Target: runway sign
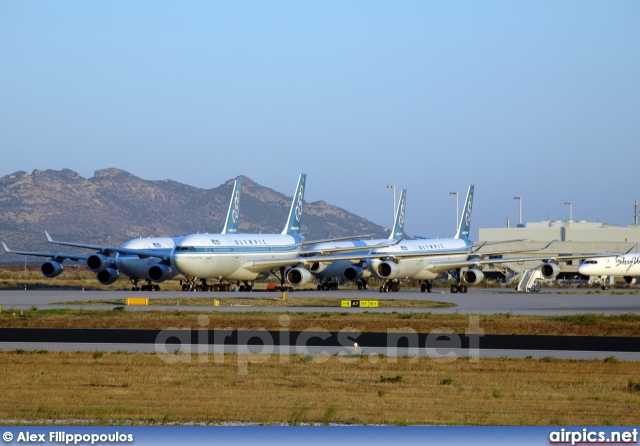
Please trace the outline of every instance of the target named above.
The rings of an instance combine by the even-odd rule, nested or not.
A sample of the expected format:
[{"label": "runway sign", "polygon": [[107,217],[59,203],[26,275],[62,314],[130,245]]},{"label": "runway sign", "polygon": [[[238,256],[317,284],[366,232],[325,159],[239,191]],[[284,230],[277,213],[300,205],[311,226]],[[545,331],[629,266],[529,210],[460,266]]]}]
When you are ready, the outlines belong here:
[{"label": "runway sign", "polygon": [[378,308],[379,305],[377,300],[341,300],[341,307],[346,308]]},{"label": "runway sign", "polygon": [[126,305],[135,306],[133,305],[142,306],[148,306],[149,304],[149,298],[126,298]]}]

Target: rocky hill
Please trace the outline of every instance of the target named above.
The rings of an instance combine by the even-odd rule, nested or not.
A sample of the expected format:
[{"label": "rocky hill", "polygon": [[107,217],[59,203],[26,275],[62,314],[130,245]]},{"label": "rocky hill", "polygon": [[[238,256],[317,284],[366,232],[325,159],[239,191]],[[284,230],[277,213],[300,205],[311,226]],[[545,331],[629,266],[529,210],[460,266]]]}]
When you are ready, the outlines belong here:
[{"label": "rocky hill", "polygon": [[[17,172],[0,178],[0,240],[5,241],[10,248],[22,250],[61,250],[46,242],[44,230],[58,239],[89,243],[118,245],[131,238],[171,236],[200,232],[219,233],[223,227],[234,179],[228,181],[213,189],[201,189],[170,180],[158,181],[147,181],[122,170],[113,168],[96,171],[93,178],[85,179],[72,170],[36,170],[30,175],[25,172]],[[242,175],[242,191],[240,211],[240,231],[252,233],[279,233],[284,226],[292,198],[258,184]],[[376,238],[386,236],[388,230],[365,219],[322,201],[305,204],[303,218],[302,233],[308,240],[359,234],[375,234]],[[7,256],[2,249],[0,262],[7,263],[16,260],[13,255]],[[63,248],[67,253],[73,249]]]}]

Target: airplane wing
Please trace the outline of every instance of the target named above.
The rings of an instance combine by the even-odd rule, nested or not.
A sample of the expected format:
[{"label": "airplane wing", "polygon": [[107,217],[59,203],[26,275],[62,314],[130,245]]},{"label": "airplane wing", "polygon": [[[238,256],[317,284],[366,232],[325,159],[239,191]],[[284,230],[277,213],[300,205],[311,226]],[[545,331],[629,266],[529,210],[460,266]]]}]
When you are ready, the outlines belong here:
[{"label": "airplane wing", "polygon": [[[363,255],[345,255],[331,254],[329,253],[360,251],[367,251],[375,248],[391,246],[399,242],[394,240],[389,243],[378,245],[354,247],[334,248],[329,250],[313,251],[304,251],[300,254],[314,254],[316,255],[294,257],[286,259],[265,259],[247,260],[242,267],[253,272],[260,272],[282,267],[294,266],[302,264],[309,265],[316,262],[321,261],[325,263],[329,263],[341,260],[355,260],[363,258]],[[373,257],[381,257],[378,254]],[[317,254],[322,252],[322,255]]]},{"label": "airplane wing", "polygon": [[290,266],[294,266],[299,265],[304,258],[294,257],[296,258],[282,259],[273,259],[247,260],[242,267],[248,271],[257,272],[261,272],[278,268]]},{"label": "airplane wing", "polygon": [[48,241],[55,244],[96,250],[107,255],[111,253],[116,253],[137,255],[140,258],[154,257],[165,260],[169,260],[171,250],[158,249],[154,250],[131,249],[112,246],[88,244],[72,242],[59,241],[55,240],[45,231]]},{"label": "airplane wing", "polygon": [[20,255],[24,255],[44,257],[48,257],[54,259],[59,262],[61,262],[66,259],[74,261],[80,261],[87,260],[88,255],[66,253],[50,252],[41,252],[19,251],[10,250],[4,242],[2,242],[3,247],[6,253],[10,253]]},{"label": "airplane wing", "polygon": [[525,239],[510,239],[512,240],[508,240],[490,241],[482,242],[482,246],[487,245],[503,244],[508,243],[517,242],[528,241]]},{"label": "airplane wing", "polygon": [[376,245],[356,246],[350,247],[330,248],[326,249],[310,250],[305,250],[301,251],[301,255],[306,255],[310,254],[317,255],[328,255],[338,253],[344,253],[362,251],[369,251],[373,249],[386,248],[398,244],[401,240],[389,240],[391,241]]},{"label": "airplane wing", "polygon": [[[533,251],[540,251],[547,248],[536,248],[520,250],[506,250],[477,253],[476,251],[469,251],[465,249],[456,250],[428,251],[417,251],[411,252],[395,251],[389,252],[383,251],[373,252],[366,254],[355,254],[347,255],[343,254],[352,251],[363,251],[385,247],[392,246],[396,243],[386,245],[379,245],[368,247],[354,247],[344,248],[343,252],[338,249],[323,251],[319,251],[316,255],[303,257],[305,265],[316,261],[320,261],[324,263],[330,263],[341,260],[347,260],[384,259],[398,259],[422,257],[439,257],[443,256],[465,254],[481,256],[488,256],[526,252]],[[502,259],[487,259],[494,262]]]},{"label": "airplane wing", "polygon": [[328,243],[347,240],[360,239],[371,237],[374,235],[372,234],[364,234],[366,235],[361,235],[345,237],[325,239],[306,241],[303,242],[302,245],[303,246],[313,245],[323,243]]},{"label": "airplane wing", "polygon": [[453,269],[491,264],[512,263],[522,263],[530,261],[540,261],[549,262],[554,261],[556,262],[561,261],[591,258],[607,257],[613,255],[610,253],[606,254],[593,254],[571,255],[556,255],[540,256],[518,257],[509,258],[477,259],[472,258],[464,261],[435,261],[429,264],[427,268],[441,267],[445,266]]}]

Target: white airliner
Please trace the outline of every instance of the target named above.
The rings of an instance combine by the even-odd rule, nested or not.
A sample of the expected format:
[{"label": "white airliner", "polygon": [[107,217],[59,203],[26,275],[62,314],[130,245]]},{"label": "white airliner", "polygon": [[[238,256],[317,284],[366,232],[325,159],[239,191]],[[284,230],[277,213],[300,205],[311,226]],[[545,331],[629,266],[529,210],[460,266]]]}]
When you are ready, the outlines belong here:
[{"label": "white airliner", "polygon": [[298,256],[302,250],[303,238],[300,234],[301,221],[306,179],[306,174],[301,174],[297,185],[286,226],[281,234],[222,234],[218,235],[198,234],[187,235],[178,242],[167,263],[155,265],[148,271],[152,280],[158,280],[174,268],[185,276],[204,277],[247,282],[252,281],[269,278],[271,270],[280,269],[284,275],[284,268],[299,263]]},{"label": "white airliner", "polygon": [[[372,274],[358,258],[353,260],[339,260],[331,263],[316,261],[307,267],[318,282],[318,290],[337,289],[339,279],[357,283],[358,289],[366,289],[368,284],[367,280]],[[311,246],[312,250],[324,252],[332,249],[349,248],[358,248],[362,249],[352,254],[371,254],[371,249],[389,246],[398,242],[405,237],[404,229],[406,198],[406,189],[402,189],[399,199],[391,233],[387,239],[378,239],[368,240],[358,239],[334,243],[322,243]],[[291,278],[310,279],[302,272],[298,275],[290,274]],[[297,286],[306,282],[292,283],[288,277],[288,282],[292,285]]]},{"label": "white airliner", "polygon": [[[586,258],[578,268],[578,273],[587,276],[600,276],[623,277],[628,284],[634,283],[636,276],[640,276],[640,253],[629,253],[613,256],[592,257]],[[602,284],[603,288],[606,288],[606,285]]]},{"label": "white airliner", "polygon": [[[87,255],[50,252],[38,252],[12,251],[3,243],[4,248],[7,253],[46,257],[51,259],[42,264],[41,271],[45,277],[54,277],[64,272],[63,261],[67,259],[75,261],[86,261],[87,268],[96,273],[97,280],[105,286],[114,283],[122,273],[131,279],[133,285],[132,291],[159,290],[159,285],[152,284],[152,280],[148,273],[150,268],[158,263],[158,256],[168,257],[176,244],[184,236],[168,237],[140,238],[129,240],[119,247],[100,245],[55,241],[46,233],[49,242],[64,245],[98,250],[98,253]],[[238,232],[241,179],[235,181],[226,219],[222,234],[233,234]],[[176,272],[165,277],[159,282],[179,276]],[[139,280],[146,280],[146,285],[138,286]],[[205,280],[202,286],[207,286]],[[184,284],[183,288],[191,285]],[[148,254],[153,251],[153,255]]]},{"label": "white airliner", "polygon": [[[469,237],[474,186],[470,185],[467,195],[464,208],[455,238],[404,240],[385,248],[374,248],[370,254],[357,256],[353,255],[341,256],[345,259],[361,260],[371,273],[383,281],[379,292],[386,292],[392,289],[392,281],[413,279],[421,281],[421,292],[431,292],[432,282],[440,273],[454,271],[458,283],[451,286],[451,293],[467,293],[467,286],[479,283],[484,277],[482,270],[483,266],[488,264],[533,261],[539,260],[543,262],[539,266],[543,278],[553,278],[560,272],[559,261],[589,257],[594,255],[559,256],[555,255],[503,258],[489,258],[494,256],[532,251],[540,251],[536,249],[487,251],[478,252],[485,244],[475,248]],[[335,255],[330,259],[335,262]],[[462,273],[463,267],[468,269]]]}]

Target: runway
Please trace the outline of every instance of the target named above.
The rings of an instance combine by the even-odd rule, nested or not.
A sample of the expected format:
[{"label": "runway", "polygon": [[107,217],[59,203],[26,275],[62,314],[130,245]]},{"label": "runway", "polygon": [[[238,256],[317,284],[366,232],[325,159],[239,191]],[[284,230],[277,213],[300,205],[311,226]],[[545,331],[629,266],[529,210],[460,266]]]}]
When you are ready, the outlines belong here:
[{"label": "runway", "polygon": [[[366,309],[333,307],[268,307],[250,305],[253,298],[276,298],[280,293],[266,292],[240,293],[235,292],[221,293],[98,291],[0,291],[0,301],[3,311],[15,311],[32,309],[75,308],[88,310],[113,309],[117,304],[102,304],[96,305],[64,303],[77,301],[113,301],[131,297],[166,298],[177,299],[178,305],[164,306],[155,305],[128,307],[128,311],[174,310],[200,312],[218,311],[223,312],[261,311],[266,312],[416,312],[475,314],[489,314],[504,313],[549,316],[593,313],[606,315],[631,313],[640,314],[640,295],[624,291],[608,291],[552,289],[537,293],[524,294],[502,289],[470,289],[467,294],[451,294],[447,291],[437,289],[432,293],[422,293],[417,290],[403,290],[397,293],[380,293],[376,291],[358,291],[352,290],[325,292],[307,291],[287,293],[291,302],[297,297],[333,297],[337,299],[362,299],[383,301],[389,299],[428,300],[455,303],[454,307],[441,309],[423,308],[370,308]],[[218,353],[225,352],[283,354],[301,354],[297,346],[275,344],[265,350],[265,345],[197,343],[186,341],[177,346],[147,342],[56,342],[41,342],[34,339],[27,341],[17,339],[8,342],[6,338],[0,341],[0,349],[7,350],[19,349],[61,351],[113,351],[171,353],[178,348],[185,353]],[[565,349],[545,347],[544,341],[524,348],[512,345],[507,348],[497,348],[481,338],[478,350],[473,354],[477,357],[543,358],[549,356],[568,359],[603,359],[611,355],[621,360],[640,360],[639,348],[588,349],[588,342]],[[470,357],[469,349],[453,345],[446,346],[445,350],[431,348],[424,344],[410,348],[400,346],[393,350],[380,344],[370,345],[365,342],[360,345],[359,355],[405,355],[428,356],[436,359],[446,354],[462,357]],[[191,297],[208,298],[242,297],[247,299],[247,306],[197,306],[181,305],[179,300]],[[353,342],[341,345],[305,346],[304,353],[354,355]]]},{"label": "runway", "polygon": [[[517,293],[512,290],[498,289],[471,289],[465,294],[453,294],[441,289],[435,289],[433,293],[422,293],[418,290],[402,290],[396,293],[380,293],[376,291],[364,291],[350,290],[326,292],[314,291],[288,292],[288,299],[293,301],[297,297],[327,297],[339,299],[362,299],[383,301],[389,299],[428,300],[453,303],[453,308],[367,308],[368,312],[428,312],[440,314],[452,313],[467,314],[487,314],[508,313],[520,315],[533,315],[548,316],[592,313],[608,315],[629,313],[640,314],[640,295],[627,291],[609,291],[565,289],[551,289],[536,293]],[[276,298],[280,293],[266,292],[240,293],[236,292],[141,292],[119,291],[32,291],[0,291],[0,303],[5,311],[11,309],[20,310],[35,307],[39,309],[58,308],[111,309],[115,305],[107,304],[103,305],[59,304],[64,302],[101,300],[105,301],[123,299],[130,297],[147,297],[152,300],[157,298],[188,299],[192,297],[220,298],[233,297],[247,299],[246,306],[193,306],[185,305],[129,307],[131,311],[144,311],[168,309],[186,311],[215,311],[312,312],[360,312],[366,309],[331,307],[275,307],[251,305],[251,298]]]}]

